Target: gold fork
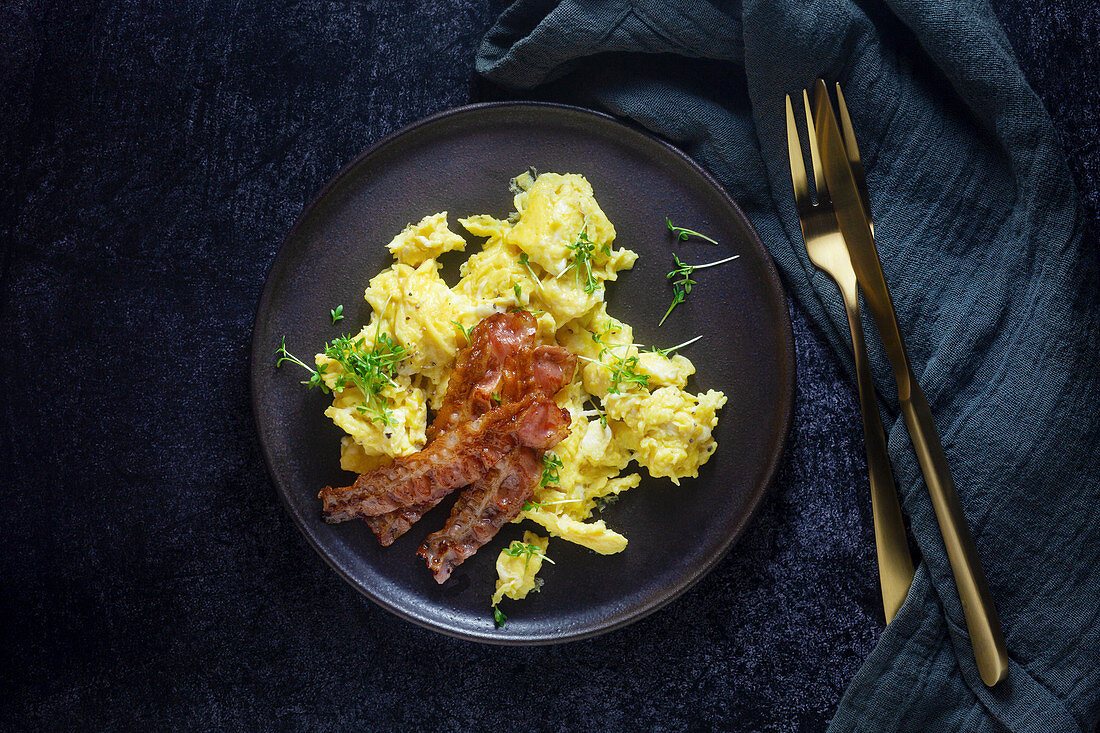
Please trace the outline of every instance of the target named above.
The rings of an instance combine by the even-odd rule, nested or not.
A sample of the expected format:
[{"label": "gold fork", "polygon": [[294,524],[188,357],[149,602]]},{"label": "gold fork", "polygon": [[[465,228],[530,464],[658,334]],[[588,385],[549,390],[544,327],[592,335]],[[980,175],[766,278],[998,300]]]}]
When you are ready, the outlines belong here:
[{"label": "gold fork", "polygon": [[914,577],[914,569],[908,546],[874,390],[859,312],[858,289],[855,273],[832,204],[823,172],[808,94],[802,90],[817,199],[816,205],[811,198],[802,151],[790,96],[786,96],[786,115],[788,147],[794,196],[804,240],[810,260],[833,279],[840,290],[844,303],[852,337],[872,499],[872,509],[882,598],[886,622],[890,623],[903,602]]}]

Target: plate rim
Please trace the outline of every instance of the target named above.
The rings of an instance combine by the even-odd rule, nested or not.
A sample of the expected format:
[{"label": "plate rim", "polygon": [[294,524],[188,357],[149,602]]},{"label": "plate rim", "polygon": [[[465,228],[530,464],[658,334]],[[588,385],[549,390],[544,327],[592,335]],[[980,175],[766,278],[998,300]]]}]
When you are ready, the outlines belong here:
[{"label": "plate rim", "polygon": [[[794,412],[797,364],[795,358],[793,331],[786,292],[773,259],[755,228],[738,204],[714,176],[683,151],[636,124],[603,112],[570,104],[540,101],[495,101],[473,103],[445,109],[409,123],[377,140],[340,168],[305,205],[280,243],[264,275],[264,284],[255,311],[248,361],[249,393],[253,421],[267,473],[285,510],[316,553],[346,582],[382,609],[418,626],[455,638],[496,646],[543,646],[584,640],[628,626],[663,608],[692,588],[726,557],[758,513],[763,500],[774,486],[780,463],[788,443]],[[275,473],[273,460],[260,418],[257,388],[261,368],[259,334],[262,315],[268,311],[275,290],[271,275],[288,251],[289,244],[321,201],[356,168],[365,160],[408,133],[446,118],[502,108],[555,110],[594,117],[623,127],[656,143],[685,163],[715,189],[747,233],[748,241],[762,253],[766,279],[783,302],[780,311],[783,350],[790,365],[783,395],[787,405],[781,416],[780,439],[769,456],[763,480],[756,485],[747,502],[747,510],[733,527],[720,549],[685,576],[670,593],[647,603],[625,617],[591,626],[579,632],[558,632],[531,638],[505,638],[463,630],[412,615],[387,602],[338,564],[292,506],[286,489]]]}]

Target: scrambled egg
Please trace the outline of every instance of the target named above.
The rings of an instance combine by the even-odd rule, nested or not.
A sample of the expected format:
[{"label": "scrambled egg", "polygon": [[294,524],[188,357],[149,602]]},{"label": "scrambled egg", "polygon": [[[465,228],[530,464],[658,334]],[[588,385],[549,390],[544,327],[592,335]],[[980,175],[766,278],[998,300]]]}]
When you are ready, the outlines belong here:
[{"label": "scrambled egg", "polygon": [[542,565],[549,539],[541,537],[529,531],[525,531],[522,543],[513,542],[508,549],[502,551],[497,558],[496,566],[499,578],[496,591],[492,598],[492,605],[496,606],[505,595],[511,598],[524,598],[530,591],[539,589],[541,582],[536,576]]},{"label": "scrambled egg", "polygon": [[[522,307],[536,314],[541,341],[566,347],[580,357],[575,378],[555,399],[572,414],[570,435],[543,458],[546,470],[533,498],[516,521],[532,520],[548,534],[608,555],[625,550],[628,539],[591,515],[642,480],[638,471],[622,474],[632,462],[654,477],[667,477],[677,484],[681,478],[694,477],[717,448],[712,432],[726,398],[721,392],[689,393],[685,384],[696,368],[686,357],[638,349],[630,326],[607,314],[603,285],[634,264],[638,254],[614,247],[615,229],[595,200],[590,183],[580,175],[547,173],[535,177],[526,173],[513,180],[515,213],[507,221],[479,214],[457,220],[468,234],[486,241],[461,267],[459,282],[451,287],[440,277],[439,255],[466,248],[466,239],[449,228],[446,211],[409,226],[388,245],[396,262],[371,280],[365,294],[373,315],[359,336],[372,345],[381,333],[404,351],[395,378],[379,392],[389,419],[383,420],[366,408],[363,392],[349,384],[336,392],[326,415],[348,434],[341,442],[341,467],[362,473],[423,448],[429,409],[440,405],[458,351],[467,343],[464,333],[490,314]],[[550,539],[527,531],[524,540],[499,553],[494,606],[504,597],[520,600],[542,583],[537,579]],[[337,388],[341,364],[320,353],[315,359],[327,387]]]}]

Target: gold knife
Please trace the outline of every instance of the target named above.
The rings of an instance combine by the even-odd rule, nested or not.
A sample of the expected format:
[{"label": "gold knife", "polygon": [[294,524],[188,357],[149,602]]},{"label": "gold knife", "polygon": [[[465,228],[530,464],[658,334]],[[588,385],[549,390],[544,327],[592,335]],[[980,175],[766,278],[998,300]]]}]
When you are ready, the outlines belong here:
[{"label": "gold knife", "polygon": [[[840,226],[866,303],[879,330],[898,385],[899,401],[932,501],[955,579],[980,676],[985,684],[991,687],[1005,678],[1008,668],[1008,656],[996,612],[971,534],[961,507],[928,403],[915,377],[908,359],[878,255],[868,216],[862,204],[830,100],[815,120],[816,132],[821,150],[825,177],[831,194]],[[815,84],[815,94],[830,99],[824,81],[820,79]]]}]

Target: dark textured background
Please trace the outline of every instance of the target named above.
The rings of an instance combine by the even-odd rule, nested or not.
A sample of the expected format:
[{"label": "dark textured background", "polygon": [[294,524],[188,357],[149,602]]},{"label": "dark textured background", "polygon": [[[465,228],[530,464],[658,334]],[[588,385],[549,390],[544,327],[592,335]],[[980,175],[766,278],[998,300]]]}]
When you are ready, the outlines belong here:
[{"label": "dark textured background", "polygon": [[[668,608],[626,629],[590,641],[535,649],[492,648],[446,638],[400,621],[361,598],[314,554],[283,511],[262,464],[250,412],[246,376],[251,321],[267,267],[299,209],[341,165],[377,138],[427,114],[476,99],[503,96],[472,79],[473,50],[504,2],[243,2],[233,3],[7,3],[0,13],[3,268],[0,274],[0,644],[0,724],[6,727],[418,728],[433,717],[444,729],[616,728],[820,730],[881,629],[856,402],[832,359],[794,310],[799,372],[795,424],[776,489],[739,546],[707,579]],[[1051,112],[1092,223],[1100,207],[1100,9],[1070,0],[995,0],[1026,73]]]}]

